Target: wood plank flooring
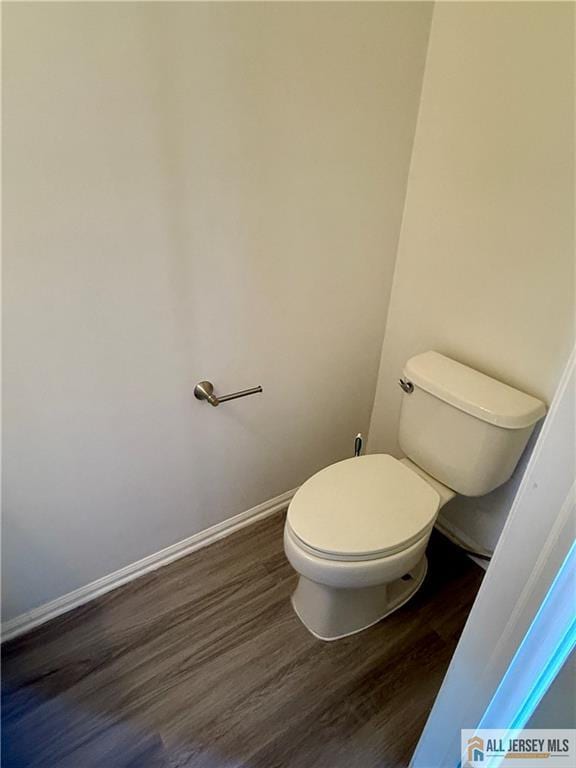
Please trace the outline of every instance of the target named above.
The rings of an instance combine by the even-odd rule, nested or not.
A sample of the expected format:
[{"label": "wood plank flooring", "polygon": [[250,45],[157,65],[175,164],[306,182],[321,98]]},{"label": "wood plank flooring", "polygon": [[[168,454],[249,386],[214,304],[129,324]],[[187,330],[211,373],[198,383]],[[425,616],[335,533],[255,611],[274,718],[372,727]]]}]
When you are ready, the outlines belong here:
[{"label": "wood plank flooring", "polygon": [[278,514],[142,578],[3,646],[2,768],[398,768],[407,766],[481,581],[483,571],[441,536],[434,533],[429,551],[430,570],[423,588],[408,604],[376,626],[353,637],[327,644],[312,638],[295,616],[288,600],[297,580],[282,551],[283,514]]}]

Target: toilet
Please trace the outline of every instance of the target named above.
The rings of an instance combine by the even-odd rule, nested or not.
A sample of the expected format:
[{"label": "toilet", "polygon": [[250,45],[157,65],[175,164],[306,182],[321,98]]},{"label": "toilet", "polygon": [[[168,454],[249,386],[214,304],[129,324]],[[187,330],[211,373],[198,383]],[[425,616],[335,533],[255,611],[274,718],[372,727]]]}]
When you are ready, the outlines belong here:
[{"label": "toilet", "polygon": [[335,640],[362,631],[397,610],[413,596],[425,579],[427,568],[426,547],[440,509],[457,494],[481,497],[510,479],[536,423],[545,415],[546,407],[540,400],[432,350],[407,360],[400,383],[403,391],[399,427],[399,444],[406,457],[399,459],[387,454],[366,455],[342,460],[317,472],[300,487],[289,505],[284,532],[284,547],[287,558],[300,577],[292,599],[294,610],[307,629],[320,640]]}]

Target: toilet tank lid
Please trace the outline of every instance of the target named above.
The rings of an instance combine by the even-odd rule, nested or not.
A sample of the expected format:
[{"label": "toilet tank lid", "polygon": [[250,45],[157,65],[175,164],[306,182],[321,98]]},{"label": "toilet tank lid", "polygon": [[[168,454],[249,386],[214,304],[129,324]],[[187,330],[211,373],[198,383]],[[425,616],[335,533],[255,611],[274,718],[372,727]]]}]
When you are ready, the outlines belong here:
[{"label": "toilet tank lid", "polygon": [[508,429],[518,429],[531,426],[546,414],[546,406],[542,401],[465,365],[434,351],[429,351],[410,358],[404,366],[404,375],[416,386],[458,409],[489,423]]}]

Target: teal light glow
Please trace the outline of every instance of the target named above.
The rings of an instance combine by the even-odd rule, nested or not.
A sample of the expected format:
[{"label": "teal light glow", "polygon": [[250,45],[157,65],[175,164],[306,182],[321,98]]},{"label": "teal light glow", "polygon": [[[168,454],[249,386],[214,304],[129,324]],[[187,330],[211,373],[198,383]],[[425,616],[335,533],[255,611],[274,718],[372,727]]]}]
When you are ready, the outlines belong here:
[{"label": "teal light glow", "polygon": [[[574,542],[538,610],[480,721],[477,728],[508,729],[523,729],[568,657],[576,645],[576,542]],[[494,757],[486,762],[486,768],[497,768],[501,763],[503,757]]]}]

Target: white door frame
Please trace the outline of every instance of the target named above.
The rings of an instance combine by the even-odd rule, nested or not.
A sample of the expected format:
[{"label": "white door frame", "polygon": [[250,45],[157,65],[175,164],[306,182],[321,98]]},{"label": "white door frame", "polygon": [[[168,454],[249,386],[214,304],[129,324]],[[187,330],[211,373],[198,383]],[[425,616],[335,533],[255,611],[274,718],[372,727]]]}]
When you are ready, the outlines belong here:
[{"label": "white door frame", "polygon": [[[537,631],[538,612],[545,599],[554,590],[555,578],[567,560],[576,532],[576,508],[574,498],[574,484],[576,461],[575,425],[576,406],[575,386],[576,350],[571,355],[514,501],[505,526],[438,695],[411,761],[412,768],[456,768],[460,761],[460,730],[465,728],[490,727],[508,728],[526,704],[526,691],[532,690],[542,672],[532,664],[515,664],[515,685],[507,687],[504,707],[502,683],[511,670],[524,640]],[[571,580],[569,585],[572,620],[576,584]],[[549,646],[548,657],[556,652]]]}]

